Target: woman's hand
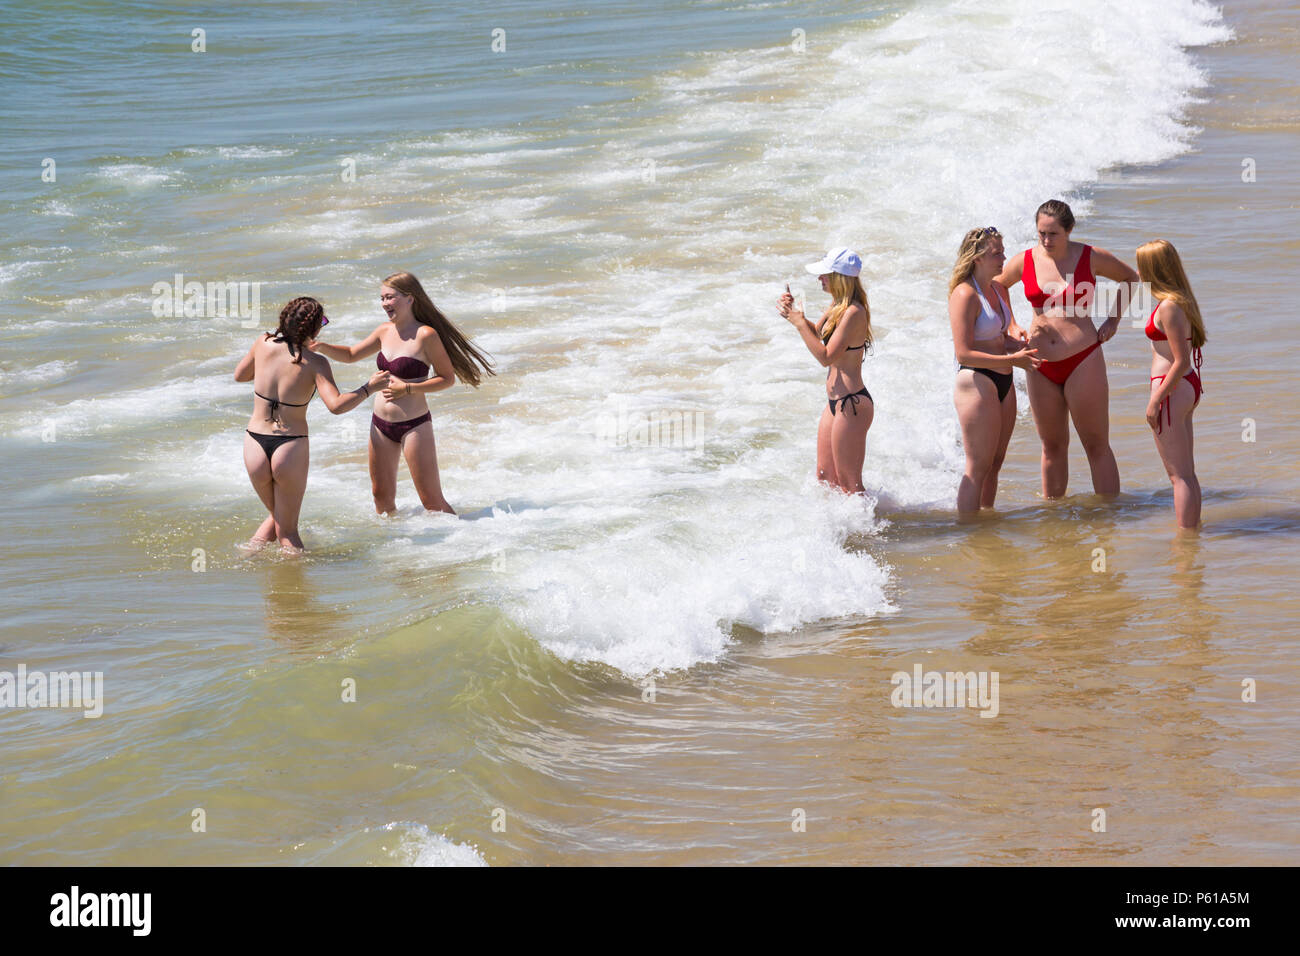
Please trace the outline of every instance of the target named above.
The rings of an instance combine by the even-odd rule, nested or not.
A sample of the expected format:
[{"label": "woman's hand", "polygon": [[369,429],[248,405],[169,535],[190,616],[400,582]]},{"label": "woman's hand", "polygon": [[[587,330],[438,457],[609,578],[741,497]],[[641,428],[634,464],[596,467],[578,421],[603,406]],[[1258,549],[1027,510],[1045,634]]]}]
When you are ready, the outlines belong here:
[{"label": "woman's hand", "polygon": [[388,386],[390,378],[390,372],[386,371],[377,371],[366,384],[367,388],[367,394],[374,394],[376,390]]},{"label": "woman's hand", "polygon": [[1154,398],[1148,403],[1145,416],[1148,425],[1155,431],[1159,426],[1163,402],[1156,402]]},{"label": "woman's hand", "polygon": [[1009,325],[1005,335],[1015,341],[1024,344],[1028,344],[1029,340],[1029,335],[1027,331],[1022,328],[1013,320]]},{"label": "woman's hand", "polygon": [[806,320],[803,312],[794,309],[794,298],[787,283],[785,291],[778,299],[778,313],[793,325],[797,327],[799,323]]},{"label": "woman's hand", "polygon": [[1097,332],[1099,342],[1105,343],[1115,335],[1119,324],[1119,319],[1116,317],[1112,317],[1102,324]]},{"label": "woman's hand", "polygon": [[1038,349],[1022,349],[1010,355],[1012,365],[1027,370],[1033,369],[1037,370],[1043,361],[1037,357]]},{"label": "woman's hand", "polygon": [[404,381],[398,380],[395,382],[390,382],[383,390],[383,396],[386,400],[391,402],[403,397],[409,396],[412,392],[411,384]]}]

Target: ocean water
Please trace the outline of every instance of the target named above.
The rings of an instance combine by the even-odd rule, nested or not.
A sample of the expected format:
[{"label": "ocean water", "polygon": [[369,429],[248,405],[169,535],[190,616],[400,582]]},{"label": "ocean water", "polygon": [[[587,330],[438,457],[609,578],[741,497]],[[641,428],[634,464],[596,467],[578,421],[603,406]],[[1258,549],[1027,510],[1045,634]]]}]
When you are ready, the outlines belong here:
[{"label": "ocean water", "polygon": [[[1296,862],[1293,679],[1296,425],[1276,396],[1290,327],[1274,258],[1295,259],[1295,19],[1281,2],[1239,11],[1186,0],[916,3],[475,4],[234,4],[177,13],[146,2],[3,14],[0,427],[6,526],[0,667],[104,672],[104,717],[38,709],[0,711],[0,861],[29,863]],[[1113,437],[1126,493],[1112,505],[1092,500],[1079,452],[1066,501],[1042,503],[1025,389],[996,519],[958,529],[950,512],[963,462],[954,413],[945,285],[959,236],[974,225],[999,224],[1012,251],[1032,242],[1032,209],[1052,195],[1072,201],[1082,238],[1124,256],[1157,233],[1181,248],[1211,329],[1196,453],[1207,506],[1200,540],[1174,540],[1170,491],[1143,420],[1148,345],[1127,326],[1108,349]],[[497,360],[498,377],[438,394],[432,404],[444,488],[460,519],[424,514],[402,467],[395,520],[371,513],[363,409],[337,418],[314,404],[303,559],[238,551],[261,517],[239,453],[250,388],[232,381],[234,363],[290,296],[312,293],[327,305],[330,341],[357,341],[379,322],[378,280],[398,268],[415,272],[445,312]],[[865,503],[818,489],[812,471],[822,372],[772,306],[784,283],[820,301],[801,264],[839,243],[860,249],[878,343],[863,372],[878,405],[864,469]],[[891,708],[889,674],[912,665],[1002,673],[1000,717]],[[259,283],[260,315],[157,316],[154,285],[190,281]],[[364,369],[335,365],[341,387],[355,387]],[[1089,829],[1094,807],[1111,808],[1109,832]],[[1258,701],[1240,702],[1242,678],[1259,681]]]}]

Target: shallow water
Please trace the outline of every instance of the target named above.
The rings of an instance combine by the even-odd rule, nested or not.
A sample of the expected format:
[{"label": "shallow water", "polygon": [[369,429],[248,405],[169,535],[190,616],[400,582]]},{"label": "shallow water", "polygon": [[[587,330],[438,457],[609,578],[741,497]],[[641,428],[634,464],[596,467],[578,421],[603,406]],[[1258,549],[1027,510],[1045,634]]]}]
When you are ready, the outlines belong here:
[{"label": "shallow water", "polygon": [[[0,861],[29,863],[1295,863],[1295,634],[1296,424],[1279,395],[1290,322],[1274,264],[1296,253],[1295,28],[1284,3],[1240,10],[1134,0],[1124,4],[1011,4],[994,16],[955,3],[881,4],[870,17],[840,5],[684,3],[662,8],[394,8],[371,32],[439,15],[437,36],[394,30],[390,57],[358,49],[359,12],[314,30],[314,57],[290,56],[301,10],[242,5],[213,16],[207,54],[189,53],[189,18],[137,3],[108,52],[94,56],[107,12],[88,6],[3,77],[9,208],[0,215],[0,423],[6,524],[0,668],[104,671],[105,716],[46,710],[0,710]],[[959,528],[950,510],[960,470],[944,292],[955,242],[970,224],[999,223],[1013,252],[1029,241],[1036,203],[1060,193],[1080,216],[1076,236],[1125,256],[1154,234],[1174,240],[1187,263],[1211,333],[1196,424],[1205,527],[1198,539],[1174,536],[1171,495],[1144,421],[1148,343],[1127,323],[1108,349],[1113,438],[1125,489],[1118,502],[1093,500],[1077,448],[1067,500],[1043,503],[1025,392],[995,517]],[[237,550],[260,518],[238,454],[249,389],[230,380],[236,359],[285,298],[308,291],[327,303],[334,341],[356,340],[378,322],[377,279],[400,267],[417,273],[446,312],[498,359],[499,377],[439,394],[433,404],[444,486],[461,520],[423,515],[403,469],[395,521],[370,515],[362,411],[335,419],[314,405],[303,560]],[[784,280],[816,299],[800,263],[839,242],[862,249],[878,344],[863,373],[879,407],[868,445],[866,506],[817,490],[811,475],[821,373],[771,305]],[[924,670],[999,672],[1000,712],[891,707],[891,674]],[[179,274],[202,281],[262,281],[261,319],[155,317],[150,288]],[[11,55],[38,25],[6,12]],[[22,98],[36,84],[51,100],[41,117]],[[38,181],[45,155],[57,159],[56,183]],[[497,23],[508,32],[505,54],[488,48]],[[1258,702],[1241,702],[1243,678],[1258,681]],[[345,389],[366,371],[335,365]]]}]

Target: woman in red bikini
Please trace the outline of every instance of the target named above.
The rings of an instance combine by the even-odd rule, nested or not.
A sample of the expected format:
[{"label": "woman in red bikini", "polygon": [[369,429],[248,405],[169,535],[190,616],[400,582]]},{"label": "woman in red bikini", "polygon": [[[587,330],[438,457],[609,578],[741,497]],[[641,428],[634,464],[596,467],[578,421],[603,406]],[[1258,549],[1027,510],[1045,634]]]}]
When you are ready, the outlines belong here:
[{"label": "woman in red bikini", "polygon": [[1147,321],[1145,332],[1152,345],[1151,392],[1145,415],[1173,487],[1176,518],[1179,528],[1196,529],[1200,524],[1201,492],[1194,466],[1192,417],[1203,390],[1200,378],[1201,349],[1207,338],[1201,314],[1175,247],[1165,240],[1159,239],[1145,243],[1137,249],[1138,272],[1159,302]]},{"label": "woman in red bikini", "polygon": [[366,383],[344,396],[337,391],[328,360],[305,349],[328,321],[318,300],[303,296],[290,301],[281,312],[277,332],[260,335],[236,366],[234,377],[237,382],[254,382],[255,406],[246,430],[243,454],[248,475],[268,514],[247,546],[255,549],[278,539],[283,550],[294,552],[304,549],[298,533],[298,521],[307,480],[309,455],[306,407],[318,390],[329,411],[339,415],[359,405],[372,390],[388,385],[389,374],[380,370]]},{"label": "woman in red bikini", "polygon": [[[1088,458],[1094,490],[1100,496],[1120,493],[1119,471],[1109,442],[1108,383],[1101,345],[1113,336],[1139,277],[1136,271],[1107,251],[1069,240],[1076,219],[1067,204],[1056,199],[1042,204],[1035,214],[1039,245],[1011,259],[996,280],[1006,290],[1020,281],[1035,315],[1028,336],[1018,328],[1011,333],[1037,351],[1042,364],[1027,374],[1028,395],[1035,424],[1042,444],[1042,491],[1045,498],[1064,497],[1068,482],[1069,425],[1073,423]],[[1098,275],[1121,283],[1121,292],[1107,320],[1098,329],[1090,316]]]},{"label": "woman in red bikini", "polygon": [[369,466],[376,511],[381,514],[394,513],[399,459],[404,456],[422,504],[427,510],[456,514],[441,489],[431,417],[425,395],[451,387],[457,378],[477,388],[480,382],[480,370],[494,376],[491,362],[436,308],[414,275],[401,271],[384,279],[379,300],[389,319],[359,343],[349,347],[317,342],[310,347],[331,358],[348,364],[377,353],[377,367],[390,372],[394,380],[376,400],[372,417],[369,444]]}]

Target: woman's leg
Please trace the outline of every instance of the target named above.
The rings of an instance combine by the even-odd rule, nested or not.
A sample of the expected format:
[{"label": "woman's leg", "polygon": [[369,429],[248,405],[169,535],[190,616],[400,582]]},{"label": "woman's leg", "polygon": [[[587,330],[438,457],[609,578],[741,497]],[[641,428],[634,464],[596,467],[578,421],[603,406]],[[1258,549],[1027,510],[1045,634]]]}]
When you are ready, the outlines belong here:
[{"label": "woman's leg", "polygon": [[306,487],[309,462],[309,439],[305,436],[281,444],[272,455],[271,466],[274,483],[274,515],[278,538],[282,548],[302,550],[303,545],[298,533],[298,523],[301,506]]},{"label": "woman's leg", "polygon": [[977,513],[981,506],[982,493],[996,454],[1001,425],[1001,416],[994,383],[984,375],[967,370],[959,370],[956,377],[954,399],[961,431],[966,464],[957,495],[957,511],[961,515]]},{"label": "woman's leg", "polygon": [[1013,385],[1008,391],[1005,398],[1000,401],[999,422],[999,435],[996,448],[996,452],[982,487],[980,499],[981,507],[993,507],[995,502],[1000,471],[1014,430],[1017,410],[1015,389]]},{"label": "woman's leg", "polygon": [[1069,411],[1062,388],[1035,369],[1027,372],[1027,381],[1031,412],[1042,447],[1041,467],[1043,496],[1050,499],[1063,497],[1068,485]]},{"label": "woman's leg", "polygon": [[1064,394],[1075,428],[1088,458],[1094,490],[1097,495],[1117,495],[1120,491],[1120,479],[1117,464],[1109,442],[1109,422],[1108,383],[1103,352],[1099,347],[1080,364],[1065,383]]},{"label": "woman's leg", "polygon": [[824,482],[835,488],[839,487],[831,439],[832,427],[834,418],[828,405],[823,407],[819,422],[817,442],[817,477],[819,481]]},{"label": "woman's leg", "polygon": [[372,483],[372,494],[376,512],[380,514],[392,514],[396,509],[395,503],[397,471],[401,452],[400,444],[391,440],[381,433],[372,421],[369,439],[369,470]]},{"label": "woman's leg", "polygon": [[455,515],[455,511],[445,499],[441,486],[436,454],[436,446],[431,422],[425,422],[404,434],[401,448],[418,494],[425,510],[442,512]]},{"label": "woman's leg", "polygon": [[831,446],[839,487],[847,493],[860,494],[864,492],[862,477],[866,436],[874,417],[874,403],[863,395],[856,404],[856,414],[853,402],[846,403],[836,416],[831,429]]},{"label": "woman's leg", "polygon": [[251,546],[261,546],[277,539],[274,515],[274,488],[271,465],[259,443],[246,433],[244,438],[243,453],[244,461],[251,483],[269,513],[248,543]]},{"label": "woman's leg", "polygon": [[[1184,377],[1168,398],[1170,406],[1162,415],[1163,424],[1159,431],[1153,431],[1153,437],[1173,487],[1176,518],[1179,527],[1193,529],[1199,527],[1201,507],[1201,490],[1195,473],[1193,455],[1192,416],[1196,391]],[[1159,382],[1151,382],[1153,389],[1159,386]]]}]

